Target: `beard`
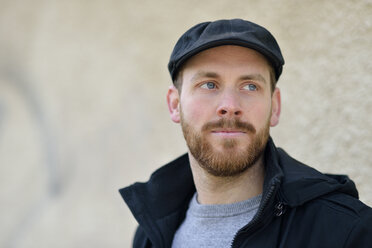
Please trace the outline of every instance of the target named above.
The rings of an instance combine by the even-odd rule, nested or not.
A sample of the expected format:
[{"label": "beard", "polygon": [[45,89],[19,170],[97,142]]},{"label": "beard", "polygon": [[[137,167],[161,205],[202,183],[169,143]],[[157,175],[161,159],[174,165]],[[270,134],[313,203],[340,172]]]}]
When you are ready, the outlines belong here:
[{"label": "beard", "polygon": [[[196,131],[185,119],[181,110],[181,123],[183,134],[190,152],[202,168],[212,175],[219,177],[230,177],[239,175],[254,165],[262,155],[265,149],[269,137],[270,119],[268,119],[264,127],[257,132],[253,125],[249,123],[242,122],[238,119],[223,119],[213,122],[209,122],[203,125],[200,132]],[[251,141],[243,148],[239,147],[239,140],[232,138],[223,139],[221,144],[223,148],[222,151],[217,151],[207,139],[206,137],[214,128],[229,128],[245,132],[250,135]]]}]

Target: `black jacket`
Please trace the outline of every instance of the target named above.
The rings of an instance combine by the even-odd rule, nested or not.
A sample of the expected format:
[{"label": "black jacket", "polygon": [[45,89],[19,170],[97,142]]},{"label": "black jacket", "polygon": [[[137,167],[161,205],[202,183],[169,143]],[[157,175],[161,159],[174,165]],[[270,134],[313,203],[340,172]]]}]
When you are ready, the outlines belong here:
[{"label": "black jacket", "polygon": [[[326,175],[293,159],[281,149],[276,147],[270,138],[265,153],[266,170],[263,194],[259,209],[253,220],[238,232],[234,239],[232,247],[299,248],[363,248],[372,247],[372,209],[358,200],[358,194],[354,184],[347,176]],[[155,171],[147,183],[137,183],[119,191],[139,224],[132,247],[171,247],[172,240],[175,232],[184,219],[189,202],[194,193],[195,189],[187,154]]]}]

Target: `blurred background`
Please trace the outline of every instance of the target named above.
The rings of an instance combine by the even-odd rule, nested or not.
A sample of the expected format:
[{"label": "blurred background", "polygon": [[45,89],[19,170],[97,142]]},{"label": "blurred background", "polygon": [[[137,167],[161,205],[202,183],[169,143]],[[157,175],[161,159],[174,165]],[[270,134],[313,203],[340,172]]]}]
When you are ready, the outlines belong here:
[{"label": "blurred background", "polygon": [[278,40],[286,62],[283,73],[278,85],[282,91],[282,113],[280,125],[272,130],[274,141],[297,159],[324,172],[347,174],[356,182],[362,201],[372,206],[372,159],[372,114],[372,46],[372,4],[371,0],[327,1],[318,0],[306,1],[284,0],[189,1],[69,0],[64,1],[50,0],[0,0],[0,247],[8,248],[79,247],[130,247],[136,223],[120,196],[117,190],[136,181],[145,181],[155,169],[185,152],[186,148],[179,126],[171,122],[166,105],[165,94],[171,82],[166,66],[175,42],[186,29],[202,21],[239,17],[259,23],[269,29]]}]

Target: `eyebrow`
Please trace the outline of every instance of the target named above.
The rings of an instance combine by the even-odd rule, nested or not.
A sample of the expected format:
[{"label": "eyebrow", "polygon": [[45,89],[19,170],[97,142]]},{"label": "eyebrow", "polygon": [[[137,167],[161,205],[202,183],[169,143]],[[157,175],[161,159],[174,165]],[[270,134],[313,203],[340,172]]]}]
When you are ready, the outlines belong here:
[{"label": "eyebrow", "polygon": [[193,82],[200,78],[206,77],[211,78],[219,78],[219,75],[217,73],[213,72],[204,71],[200,71],[198,72],[194,75],[193,76],[191,79],[192,82],[193,80]]},{"label": "eyebrow", "polygon": [[[213,72],[203,71],[198,71],[191,79],[191,81],[195,82],[197,79],[205,77],[210,78],[219,78],[219,76],[217,73]],[[249,74],[239,77],[240,82],[241,81],[246,80],[253,80],[260,81],[266,84],[267,82],[265,78],[260,74]]]},{"label": "eyebrow", "polygon": [[266,84],[267,82],[265,78],[260,74],[251,74],[247,75],[244,75],[239,78],[241,80],[253,80],[260,81]]}]

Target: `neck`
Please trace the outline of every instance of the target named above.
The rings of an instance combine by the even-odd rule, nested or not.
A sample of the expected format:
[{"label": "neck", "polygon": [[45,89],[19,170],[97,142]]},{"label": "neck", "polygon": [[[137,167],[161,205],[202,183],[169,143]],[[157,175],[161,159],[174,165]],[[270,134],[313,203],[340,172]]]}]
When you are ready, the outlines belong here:
[{"label": "neck", "polygon": [[190,164],[198,196],[198,202],[202,204],[228,204],[246,200],[262,193],[263,189],[264,175],[264,164],[262,156],[255,164],[239,175],[230,177],[217,177],[210,174],[201,167],[189,151]]}]

